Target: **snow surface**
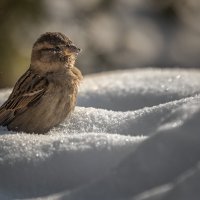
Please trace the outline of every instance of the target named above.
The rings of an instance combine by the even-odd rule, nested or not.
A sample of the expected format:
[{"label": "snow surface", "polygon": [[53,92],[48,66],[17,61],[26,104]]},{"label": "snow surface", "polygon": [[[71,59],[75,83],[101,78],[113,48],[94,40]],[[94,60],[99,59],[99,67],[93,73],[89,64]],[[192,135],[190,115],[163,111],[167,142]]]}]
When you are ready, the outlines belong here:
[{"label": "snow surface", "polygon": [[[199,130],[200,116],[200,71],[175,69],[171,70],[149,69],[137,70],[118,71],[87,76],[82,83],[78,99],[78,105],[71,117],[57,127],[53,128],[47,135],[41,135],[11,132],[0,126],[0,199],[27,199],[56,200],[60,199],[79,200],[159,200],[200,199],[200,134]],[[0,103],[4,103],[11,90],[0,90]]]}]

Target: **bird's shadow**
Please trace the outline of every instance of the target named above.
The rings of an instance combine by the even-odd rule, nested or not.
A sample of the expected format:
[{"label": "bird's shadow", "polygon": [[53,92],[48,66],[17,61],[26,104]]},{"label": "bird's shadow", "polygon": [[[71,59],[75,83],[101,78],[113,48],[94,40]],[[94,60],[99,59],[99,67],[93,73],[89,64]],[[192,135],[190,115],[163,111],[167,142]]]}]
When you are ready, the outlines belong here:
[{"label": "bird's shadow", "polygon": [[0,126],[0,135],[5,135],[12,134],[16,134],[16,132],[10,131],[5,127]]}]

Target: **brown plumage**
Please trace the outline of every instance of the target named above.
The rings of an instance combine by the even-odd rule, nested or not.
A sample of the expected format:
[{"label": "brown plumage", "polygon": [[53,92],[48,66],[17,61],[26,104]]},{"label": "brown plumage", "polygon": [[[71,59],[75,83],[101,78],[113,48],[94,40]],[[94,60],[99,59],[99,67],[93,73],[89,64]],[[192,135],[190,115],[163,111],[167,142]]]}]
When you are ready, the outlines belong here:
[{"label": "brown plumage", "polygon": [[10,130],[27,132],[30,133],[44,133],[64,120],[71,112],[74,108],[76,103],[76,98],[78,90],[78,86],[82,77],[81,72],[74,66],[75,62],[76,56],[80,50],[75,46],[72,43],[65,35],[55,32],[49,32],[40,36],[33,46],[30,67],[21,77],[16,83],[12,92],[8,99],[0,108],[0,125],[5,126]]}]

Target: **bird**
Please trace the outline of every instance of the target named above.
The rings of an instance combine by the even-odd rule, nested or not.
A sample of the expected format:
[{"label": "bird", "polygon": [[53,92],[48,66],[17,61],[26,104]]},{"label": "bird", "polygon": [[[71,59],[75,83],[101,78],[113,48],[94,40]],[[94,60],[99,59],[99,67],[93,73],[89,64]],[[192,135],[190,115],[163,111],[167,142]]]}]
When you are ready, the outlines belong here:
[{"label": "bird", "polygon": [[44,134],[48,132],[48,131],[62,122],[71,114],[75,107],[76,103],[79,84],[83,78],[81,71],[75,67],[75,62],[80,49],[74,45],[68,37],[62,33],[58,32],[46,32],[39,37],[33,45],[31,56],[30,66],[24,74],[17,81],[10,95],[0,108],[0,126],[5,126],[8,130],[12,131],[29,133]]}]

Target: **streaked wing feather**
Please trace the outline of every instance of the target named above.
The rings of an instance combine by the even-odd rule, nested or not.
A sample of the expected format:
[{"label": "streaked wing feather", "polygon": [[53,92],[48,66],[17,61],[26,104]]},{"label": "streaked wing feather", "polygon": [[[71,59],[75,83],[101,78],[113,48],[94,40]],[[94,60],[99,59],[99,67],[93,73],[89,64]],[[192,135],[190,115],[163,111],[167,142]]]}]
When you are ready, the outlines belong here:
[{"label": "streaked wing feather", "polygon": [[6,126],[7,125],[18,115],[26,111],[29,107],[39,103],[41,99],[41,98],[46,91],[47,89],[48,83],[47,79],[36,74],[28,70],[17,82],[11,94],[8,99],[0,108],[0,125]]}]

